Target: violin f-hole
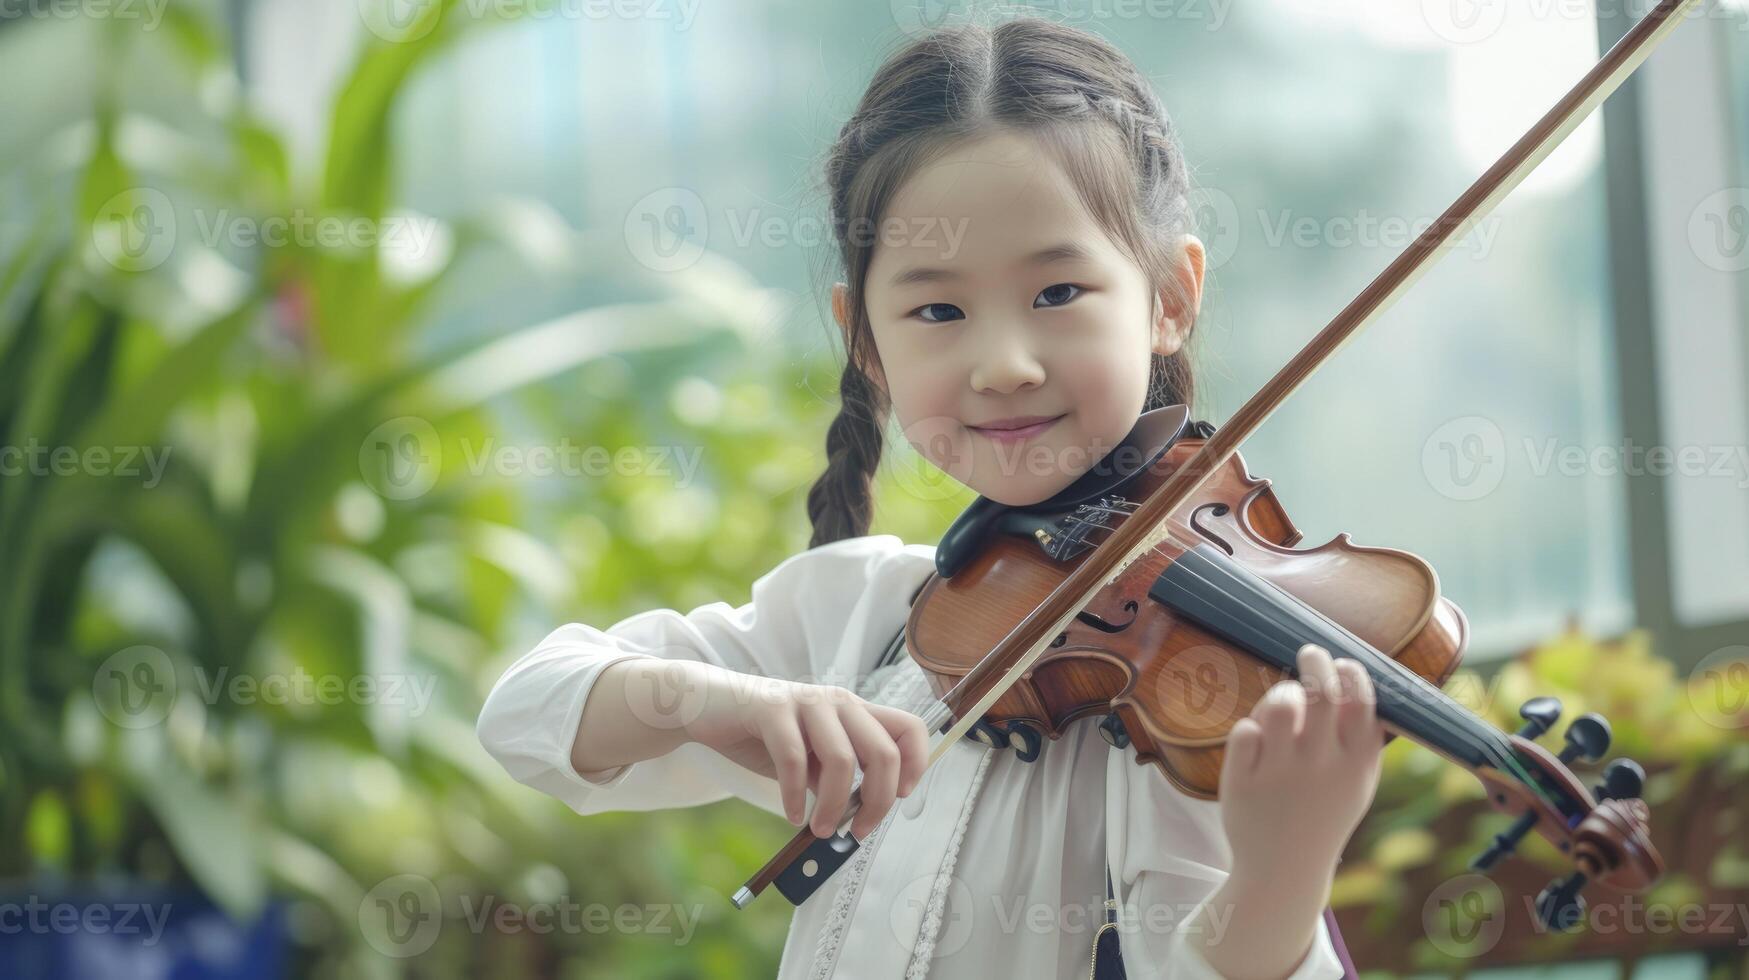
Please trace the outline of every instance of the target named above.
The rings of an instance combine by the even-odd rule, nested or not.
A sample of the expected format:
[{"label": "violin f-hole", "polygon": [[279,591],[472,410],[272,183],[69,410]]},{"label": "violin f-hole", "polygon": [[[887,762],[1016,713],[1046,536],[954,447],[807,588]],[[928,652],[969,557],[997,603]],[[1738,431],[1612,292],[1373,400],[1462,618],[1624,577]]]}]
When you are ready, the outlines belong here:
[{"label": "violin f-hole", "polygon": [[1139,604],[1134,599],[1124,602],[1123,608],[1129,615],[1127,619],[1120,623],[1111,622],[1084,610],[1077,613],[1077,620],[1108,634],[1120,633],[1134,623],[1139,610]]},{"label": "violin f-hole", "polygon": [[1191,514],[1190,525],[1192,529],[1231,555],[1236,555],[1235,550],[1223,535],[1204,522],[1203,511],[1212,511],[1212,517],[1224,517],[1231,510],[1226,503],[1214,503],[1199,507]]}]

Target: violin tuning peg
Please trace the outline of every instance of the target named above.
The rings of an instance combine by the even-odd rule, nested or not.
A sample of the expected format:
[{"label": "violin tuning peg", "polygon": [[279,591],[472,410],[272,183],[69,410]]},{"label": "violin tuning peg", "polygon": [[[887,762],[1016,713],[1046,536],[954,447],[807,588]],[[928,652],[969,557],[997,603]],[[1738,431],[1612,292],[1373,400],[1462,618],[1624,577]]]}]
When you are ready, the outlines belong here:
[{"label": "violin tuning peg", "polygon": [[1037,729],[1024,723],[1016,722],[1008,725],[1003,735],[1005,742],[1014,752],[1019,761],[1030,763],[1037,759],[1042,748],[1042,737]]},{"label": "violin tuning peg", "polygon": [[1582,921],[1586,904],[1580,890],[1587,881],[1585,873],[1577,871],[1567,877],[1552,881],[1536,898],[1536,910],[1540,921],[1545,928],[1562,932],[1571,931]]},{"label": "violin tuning peg", "polygon": [[1540,736],[1551,728],[1561,715],[1562,705],[1559,699],[1552,697],[1537,697],[1525,702],[1521,707],[1519,713],[1526,723],[1516,733],[1521,737],[1532,740]]},{"label": "violin tuning peg", "polygon": [[1536,813],[1524,813],[1507,831],[1496,835],[1489,848],[1473,859],[1470,865],[1471,870],[1481,872],[1488,871],[1504,857],[1514,852],[1519,843],[1535,823],[1537,818]]},{"label": "violin tuning peg", "polygon": [[1602,781],[1594,789],[1594,795],[1599,802],[1610,799],[1636,799],[1641,796],[1645,777],[1644,769],[1631,759],[1622,758],[1614,760],[1605,767]]},{"label": "violin tuning peg", "polygon": [[1588,762],[1601,758],[1608,750],[1611,740],[1611,728],[1606,719],[1599,714],[1589,713],[1573,721],[1567,728],[1563,736],[1567,744],[1559,754],[1560,761],[1566,764],[1578,758]]},{"label": "violin tuning peg", "polygon": [[1126,748],[1130,743],[1130,739],[1119,715],[1114,711],[1109,714],[1100,722],[1099,729],[1101,736],[1112,746],[1119,749]]},{"label": "violin tuning peg", "polygon": [[1001,747],[1007,744],[1006,734],[992,724],[987,721],[980,719],[967,730],[965,737],[988,747]]}]

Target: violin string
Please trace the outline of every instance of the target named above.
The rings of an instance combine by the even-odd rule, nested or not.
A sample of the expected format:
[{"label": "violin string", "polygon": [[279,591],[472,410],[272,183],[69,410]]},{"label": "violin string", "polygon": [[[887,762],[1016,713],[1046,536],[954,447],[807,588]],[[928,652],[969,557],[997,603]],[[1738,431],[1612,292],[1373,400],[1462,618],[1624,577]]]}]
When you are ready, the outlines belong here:
[{"label": "violin string", "polygon": [[[1414,691],[1428,697],[1432,707],[1445,713],[1450,724],[1474,738],[1479,736],[1478,748],[1507,748],[1504,738],[1441,690],[1395,660],[1378,651],[1347,629],[1307,605],[1308,610],[1350,638],[1364,655],[1374,660],[1372,666],[1375,671],[1385,671],[1400,679]],[[1205,577],[1196,573],[1194,568],[1186,566],[1185,570],[1227,598],[1232,598]],[[1127,515],[1128,511],[1120,507],[1100,506],[1102,514],[1116,515],[1122,513]],[[1368,666],[1361,657],[1355,657],[1364,666]],[[1168,539],[1172,539],[1172,532],[1168,527]]]},{"label": "violin string", "polygon": [[[1349,635],[1359,655],[1349,655],[1376,675],[1388,674],[1406,686],[1410,695],[1422,695],[1398,699],[1397,704],[1416,715],[1425,723],[1442,722],[1497,764],[1502,761],[1491,731],[1478,736],[1477,727],[1469,721],[1468,712],[1438,689],[1397,661],[1383,654],[1345,628],[1313,609],[1313,613],[1340,632]],[[1234,598],[1218,584],[1211,581],[1192,566],[1185,566],[1184,570],[1225,598]],[[1334,657],[1344,651],[1329,651]]]},{"label": "violin string", "polygon": [[[1387,673],[1407,686],[1411,695],[1419,693],[1428,700],[1412,696],[1395,702],[1429,725],[1441,722],[1501,770],[1517,770],[1521,777],[1527,776],[1513,759],[1509,744],[1503,736],[1434,685],[1315,610],[1306,608],[1351,638],[1360,654],[1349,656],[1376,674]],[[1084,505],[1101,516],[1128,516],[1132,512],[1120,504],[1130,503],[1119,498],[1115,506],[1103,500],[1093,505]],[[1235,598],[1188,564],[1184,570],[1225,598]],[[1095,524],[1106,530],[1112,529],[1102,520],[1076,523],[1084,526]],[[1172,531],[1168,527],[1167,538],[1172,539]]]},{"label": "violin string", "polygon": [[[1510,764],[1490,737],[1479,737],[1473,726],[1461,715],[1451,714],[1450,707],[1468,713],[1454,702],[1443,704],[1444,695],[1400,663],[1378,652],[1361,640],[1357,646],[1363,656],[1349,656],[1374,673],[1388,672],[1409,684],[1413,691],[1432,692],[1437,696],[1427,701],[1414,697],[1396,699],[1394,703],[1416,716],[1418,721],[1430,727],[1441,722],[1500,769],[1506,770]],[[1214,591],[1228,598],[1232,596],[1193,568],[1187,566],[1185,572],[1201,581]],[[1342,655],[1342,651],[1328,651],[1334,657]],[[1374,658],[1375,662],[1368,664],[1366,657]]]},{"label": "violin string", "polygon": [[[1512,775],[1540,796],[1548,798],[1542,787],[1517,760],[1515,751],[1503,734],[1408,668],[1378,651],[1340,625],[1307,605],[1308,610],[1351,639],[1361,655],[1350,656],[1375,675],[1387,673],[1407,686],[1412,696],[1394,702],[1413,714],[1417,722],[1429,728],[1441,723],[1499,771]],[[1086,520],[1072,514],[1070,545],[1080,544],[1094,527],[1111,530],[1104,517],[1129,517],[1137,505],[1118,496],[1111,503],[1104,499],[1095,504],[1081,506],[1099,516],[1097,520]],[[1185,570],[1225,597],[1232,598],[1219,586],[1211,582],[1187,565]],[[1172,530],[1168,526],[1167,539],[1172,540]],[[1067,546],[1060,557],[1068,557]],[[1428,700],[1413,696],[1418,692]]]}]

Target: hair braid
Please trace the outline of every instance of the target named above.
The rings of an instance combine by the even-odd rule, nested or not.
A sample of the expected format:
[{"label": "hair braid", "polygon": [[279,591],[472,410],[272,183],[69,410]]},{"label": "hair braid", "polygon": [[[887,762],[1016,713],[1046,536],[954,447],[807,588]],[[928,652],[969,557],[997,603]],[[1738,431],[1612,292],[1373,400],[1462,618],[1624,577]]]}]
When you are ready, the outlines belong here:
[{"label": "hair braid", "polygon": [[888,407],[885,397],[853,360],[846,367],[840,381],[841,408],[829,427],[826,440],[827,468],[808,493],[807,508],[813,530],[809,547],[816,547],[842,539],[866,535],[872,520],[872,482],[883,451],[885,419]]}]

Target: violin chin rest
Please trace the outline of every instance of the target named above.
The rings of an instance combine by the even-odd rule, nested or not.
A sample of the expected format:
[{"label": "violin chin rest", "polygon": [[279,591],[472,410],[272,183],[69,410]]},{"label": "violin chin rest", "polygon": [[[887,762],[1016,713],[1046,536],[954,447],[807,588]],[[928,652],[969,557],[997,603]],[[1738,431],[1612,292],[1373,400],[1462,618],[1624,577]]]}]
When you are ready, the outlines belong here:
[{"label": "violin chin rest", "polygon": [[[1112,493],[1137,472],[1149,467],[1192,428],[1187,405],[1172,405],[1144,413],[1121,442],[1070,485],[1047,500],[1024,506],[1009,506],[979,495],[956,519],[938,543],[936,553],[937,573],[948,579],[964,568],[974,555],[982,551],[990,536],[1003,528],[1010,514],[1034,516],[1062,514]],[[1195,425],[1200,438],[1214,431],[1206,421]],[[1014,529],[1026,534],[1035,522],[1022,522]]]}]

